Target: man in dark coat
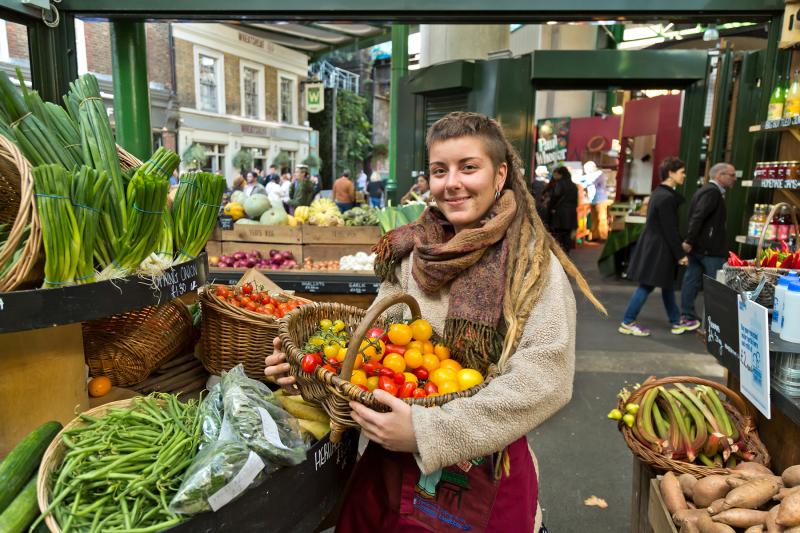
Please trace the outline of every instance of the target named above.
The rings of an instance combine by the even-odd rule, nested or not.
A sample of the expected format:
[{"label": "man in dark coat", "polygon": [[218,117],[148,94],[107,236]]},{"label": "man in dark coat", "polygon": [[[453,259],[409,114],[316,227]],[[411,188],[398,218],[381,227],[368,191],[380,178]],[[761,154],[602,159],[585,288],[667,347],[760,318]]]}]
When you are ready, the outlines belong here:
[{"label": "man in dark coat", "polygon": [[647,336],[651,332],[637,323],[636,318],[650,293],[657,287],[661,288],[663,302],[674,334],[680,334],[690,330],[681,323],[680,312],[675,301],[674,282],[678,264],[686,264],[687,260],[681,245],[681,238],[679,233],[677,211],[684,198],[674,189],[685,181],[685,165],[679,158],[667,157],[661,165],[660,170],[662,182],[651,194],[647,214],[645,229],[638,241],[632,256],[628,271],[628,278],[639,282],[639,286],[631,297],[622,322],[618,329],[620,333],[637,336]]},{"label": "man in dark coat", "polygon": [[683,249],[688,255],[689,262],[683,279],[681,297],[681,311],[685,321],[695,321],[699,326],[699,320],[695,310],[695,300],[702,287],[703,275],[715,277],[717,272],[725,264],[728,249],[726,225],[726,213],[725,191],[733,186],[737,178],[735,167],[727,163],[716,163],[709,171],[710,181],[693,194],[689,210],[689,221],[687,234],[682,244]]},{"label": "man in dark coat", "polygon": [[551,234],[561,246],[568,255],[573,245],[572,233],[578,228],[577,217],[578,189],[572,181],[570,171],[565,167],[561,166],[553,169],[552,179],[548,186],[548,223]]}]

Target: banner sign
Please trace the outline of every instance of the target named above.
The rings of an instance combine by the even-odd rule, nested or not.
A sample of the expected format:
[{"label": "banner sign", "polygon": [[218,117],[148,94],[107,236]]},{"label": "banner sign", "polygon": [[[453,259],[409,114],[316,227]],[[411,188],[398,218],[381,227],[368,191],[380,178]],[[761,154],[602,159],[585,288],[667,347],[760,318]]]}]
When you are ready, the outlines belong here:
[{"label": "banner sign", "polygon": [[770,363],[768,309],[749,299],[738,300],[740,381],[740,389],[743,394],[767,419],[771,419],[770,404]]},{"label": "banner sign", "polygon": [[545,165],[551,169],[567,159],[567,145],[569,132],[570,118],[549,118],[537,120],[536,151],[536,165]]},{"label": "banner sign", "polygon": [[309,113],[317,113],[323,111],[325,107],[324,104],[324,85],[321,83],[305,84],[305,91],[306,101],[305,105],[306,109]]}]

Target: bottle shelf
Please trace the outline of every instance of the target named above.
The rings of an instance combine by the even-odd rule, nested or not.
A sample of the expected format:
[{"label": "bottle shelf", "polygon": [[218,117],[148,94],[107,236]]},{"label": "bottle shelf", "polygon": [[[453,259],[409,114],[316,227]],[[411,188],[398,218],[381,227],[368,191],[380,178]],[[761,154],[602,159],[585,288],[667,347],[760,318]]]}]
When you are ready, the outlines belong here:
[{"label": "bottle shelf", "polygon": [[764,121],[764,123],[753,125],[749,127],[749,132],[754,133],[788,132],[789,132],[800,142],[800,116],[790,118]]},{"label": "bottle shelf", "polygon": [[791,190],[800,189],[800,180],[789,180],[767,179],[754,179],[750,180],[745,180],[741,181],[741,186],[751,188],[782,189],[789,189]]}]

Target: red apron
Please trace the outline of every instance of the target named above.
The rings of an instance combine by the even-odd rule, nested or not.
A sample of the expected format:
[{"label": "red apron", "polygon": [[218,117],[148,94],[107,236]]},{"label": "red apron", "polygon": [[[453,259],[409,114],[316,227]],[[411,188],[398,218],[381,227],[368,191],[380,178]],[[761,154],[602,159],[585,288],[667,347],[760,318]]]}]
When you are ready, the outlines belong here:
[{"label": "red apron", "polygon": [[489,456],[445,468],[430,476],[423,477],[412,454],[391,452],[374,443],[370,442],[363,456],[356,465],[336,528],[337,533],[354,533],[376,531],[383,533],[460,532],[533,532],[538,496],[538,484],[535,470],[525,436],[508,446],[511,474],[495,481],[493,457]]}]

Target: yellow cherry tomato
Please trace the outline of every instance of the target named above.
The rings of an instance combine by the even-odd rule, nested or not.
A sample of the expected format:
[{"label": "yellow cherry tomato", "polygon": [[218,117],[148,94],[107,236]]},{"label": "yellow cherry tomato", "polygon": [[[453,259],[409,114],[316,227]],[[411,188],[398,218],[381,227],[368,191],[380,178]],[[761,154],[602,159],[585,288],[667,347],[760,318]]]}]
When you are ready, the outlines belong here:
[{"label": "yellow cherry tomato", "polygon": [[424,349],[423,342],[414,340],[409,343],[406,347],[407,351],[409,349],[415,349],[419,351],[420,353],[424,353],[423,347]]},{"label": "yellow cherry tomato", "polygon": [[429,353],[433,354],[434,352],[434,344],[429,341],[424,341],[423,344],[423,353]]},{"label": "yellow cherry tomato", "polygon": [[350,382],[355,385],[362,385],[366,386],[368,381],[366,374],[363,370],[354,370],[351,377]]},{"label": "yellow cherry tomato", "polygon": [[341,320],[337,320],[333,322],[332,326],[332,330],[336,333],[338,333],[345,329],[345,323]]},{"label": "yellow cherry tomato", "polygon": [[462,370],[462,366],[456,361],[452,359],[445,359],[440,361],[440,368],[447,368],[451,369],[457,373]]},{"label": "yellow cherry tomato", "polygon": [[430,373],[429,380],[438,386],[441,393],[441,384],[450,381],[457,382],[457,374],[454,370],[447,368],[441,368],[441,367],[434,370]]},{"label": "yellow cherry tomato", "polygon": [[419,350],[415,349],[407,349],[404,354],[405,361],[408,368],[413,369],[419,368],[422,364],[423,360],[423,354]]},{"label": "yellow cherry tomato", "polygon": [[412,340],[412,328],[405,324],[397,323],[390,326],[387,334],[392,344],[403,346],[407,345]]},{"label": "yellow cherry tomato", "polygon": [[403,373],[406,368],[406,363],[403,356],[393,353],[386,356],[383,361],[383,366],[397,373]]},{"label": "yellow cherry tomato", "polygon": [[438,385],[438,391],[439,395],[443,395],[460,391],[457,381],[445,381]]},{"label": "yellow cherry tomato", "polygon": [[326,343],[325,342],[323,338],[315,335],[315,336],[310,337],[308,341],[309,343],[315,346],[322,346]]},{"label": "yellow cherry tomato", "polygon": [[434,352],[440,360],[449,359],[451,354],[450,353],[450,349],[446,346],[442,344],[436,344],[434,347]]},{"label": "yellow cherry tomato", "polygon": [[411,323],[410,327],[411,327],[414,340],[424,341],[422,342],[428,341],[432,334],[432,328],[429,322],[422,319],[418,319]]},{"label": "yellow cherry tomato", "polygon": [[354,368],[357,369],[361,368],[364,362],[364,358],[361,354],[357,354],[355,360],[354,364]]},{"label": "yellow cherry tomato", "polygon": [[457,378],[460,389],[465,390],[480,384],[483,382],[483,376],[476,370],[467,368],[460,370],[457,374]]},{"label": "yellow cherry tomato", "polygon": [[418,385],[419,381],[417,377],[413,374],[409,372],[404,372],[405,382],[413,382],[413,383]]},{"label": "yellow cherry tomato", "polygon": [[345,346],[340,346],[338,349],[337,355],[335,356],[336,360],[341,362],[345,359],[347,351],[347,347]]},{"label": "yellow cherry tomato", "polygon": [[379,339],[365,339],[360,343],[359,353],[363,355],[365,359],[372,361],[379,360],[383,355],[385,348],[385,344]]},{"label": "yellow cherry tomato", "polygon": [[321,329],[326,330],[330,329],[332,326],[332,321],[328,319],[322,319],[319,324]]},{"label": "yellow cherry tomato", "polygon": [[440,362],[438,358],[433,354],[425,354],[423,356],[422,367],[431,372],[439,368]]},{"label": "yellow cherry tomato", "polygon": [[371,392],[378,388],[379,377],[377,376],[372,376],[367,379],[366,385],[369,391]]},{"label": "yellow cherry tomato", "polygon": [[327,359],[336,359],[338,355],[340,350],[340,346],[336,343],[332,343],[324,346],[323,350],[324,354]]}]

